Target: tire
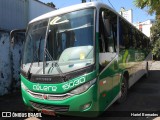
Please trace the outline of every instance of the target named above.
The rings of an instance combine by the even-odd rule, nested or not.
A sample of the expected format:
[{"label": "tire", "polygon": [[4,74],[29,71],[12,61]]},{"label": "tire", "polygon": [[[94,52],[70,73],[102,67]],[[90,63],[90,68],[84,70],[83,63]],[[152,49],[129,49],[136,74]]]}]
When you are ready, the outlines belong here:
[{"label": "tire", "polygon": [[121,95],[119,99],[118,97],[117,103],[123,103],[125,100],[126,102],[128,90],[128,86],[126,77],[124,75],[121,85]]}]

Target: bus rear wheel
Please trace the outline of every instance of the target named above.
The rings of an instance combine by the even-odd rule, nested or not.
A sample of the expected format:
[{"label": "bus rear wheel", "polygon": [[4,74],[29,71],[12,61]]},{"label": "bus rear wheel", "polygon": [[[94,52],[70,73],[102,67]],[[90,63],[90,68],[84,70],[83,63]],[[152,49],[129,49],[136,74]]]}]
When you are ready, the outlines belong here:
[{"label": "bus rear wheel", "polygon": [[118,98],[117,103],[122,103],[126,100],[128,91],[128,86],[126,77],[124,75],[121,85],[121,95],[119,99]]}]

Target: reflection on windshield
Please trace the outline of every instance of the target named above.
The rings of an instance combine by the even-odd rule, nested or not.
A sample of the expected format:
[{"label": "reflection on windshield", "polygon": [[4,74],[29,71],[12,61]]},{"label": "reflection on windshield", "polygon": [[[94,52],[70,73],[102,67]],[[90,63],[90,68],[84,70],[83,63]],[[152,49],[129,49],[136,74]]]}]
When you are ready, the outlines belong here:
[{"label": "reflection on windshield", "polygon": [[[83,68],[94,63],[93,48],[93,44],[94,22],[94,10],[92,9],[85,9],[87,10],[82,10],[69,13],[51,18],[50,19],[41,21],[30,25],[28,30],[24,49],[23,64],[23,70],[27,71],[31,68],[30,72],[34,74],[43,74],[43,68],[45,72],[45,74],[57,74],[64,73],[76,70],[82,68]],[[48,28],[47,30],[47,25],[49,25]],[[47,47],[44,49],[45,45]],[[45,38],[46,40],[46,45],[45,42]],[[46,37],[46,33],[47,31],[47,35]],[[58,69],[56,68],[58,65]],[[45,63],[45,65],[42,64]]]},{"label": "reflection on windshield", "polygon": [[31,24],[27,33],[26,41],[25,42],[24,51],[23,62],[24,64],[34,62],[39,62],[37,61],[42,62],[43,60],[43,56],[44,52],[43,51],[44,47],[44,43],[45,37],[47,26],[47,21],[42,21],[40,22],[39,22],[35,24]]}]

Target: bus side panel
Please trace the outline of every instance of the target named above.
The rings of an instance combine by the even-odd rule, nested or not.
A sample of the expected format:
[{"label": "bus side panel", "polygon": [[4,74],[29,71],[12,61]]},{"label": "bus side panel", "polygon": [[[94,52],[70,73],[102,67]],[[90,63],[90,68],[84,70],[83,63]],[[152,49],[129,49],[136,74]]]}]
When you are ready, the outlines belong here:
[{"label": "bus side panel", "polygon": [[146,68],[147,62],[146,57],[148,56],[149,52],[148,43],[149,39],[146,36],[136,29],[131,25],[127,22],[121,18],[120,17],[119,26],[119,64],[121,69],[128,71],[129,75],[129,79],[128,84],[130,88],[138,79],[140,79],[146,72]]},{"label": "bus side panel", "polygon": [[106,68],[104,68],[100,74],[99,79],[99,95],[100,93],[99,100],[99,106],[101,111],[104,111],[107,107],[111,105],[112,102],[113,104],[113,101],[120,91],[120,77],[119,70],[117,62],[117,59],[115,59],[111,62],[110,62]]}]

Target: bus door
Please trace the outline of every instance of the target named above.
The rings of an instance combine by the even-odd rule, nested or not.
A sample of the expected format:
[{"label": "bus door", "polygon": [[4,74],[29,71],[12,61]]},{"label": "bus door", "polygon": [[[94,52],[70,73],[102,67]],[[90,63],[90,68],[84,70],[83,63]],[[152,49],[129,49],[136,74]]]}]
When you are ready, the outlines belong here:
[{"label": "bus door", "polygon": [[[99,82],[100,100],[100,107],[103,109],[105,109],[114,99],[118,94],[120,90],[120,79],[118,63],[117,44],[117,15],[116,15],[112,12],[106,9],[102,9],[100,12],[99,17],[99,65],[100,65],[99,69],[100,73],[99,78]],[[105,107],[104,105],[105,103]]]}]

